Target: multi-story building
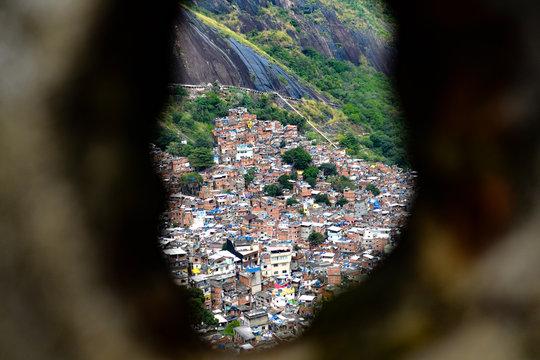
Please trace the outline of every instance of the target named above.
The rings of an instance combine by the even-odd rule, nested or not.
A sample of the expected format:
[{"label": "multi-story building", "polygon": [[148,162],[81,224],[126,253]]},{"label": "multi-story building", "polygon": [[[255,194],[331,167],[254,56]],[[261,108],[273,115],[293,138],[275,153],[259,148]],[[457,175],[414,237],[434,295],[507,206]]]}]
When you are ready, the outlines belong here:
[{"label": "multi-story building", "polygon": [[300,238],[305,241],[306,240],[307,240],[312,231],[312,223],[310,222],[303,222],[301,223],[300,232]]},{"label": "multi-story building", "polygon": [[332,226],[327,229],[328,242],[333,242],[341,240],[342,236],[342,229],[338,227],[334,226]]},{"label": "multi-story building", "polygon": [[[162,214],[163,228],[160,243],[166,255],[177,283],[197,287],[203,291],[205,307],[213,310],[223,326],[233,316],[240,317],[243,326],[234,331],[238,343],[267,341],[276,332],[290,332],[289,325],[301,323],[295,317],[309,318],[319,297],[340,285],[342,277],[349,282],[352,277],[370,272],[381,259],[380,254],[392,245],[391,234],[397,234],[407,215],[407,205],[412,194],[414,174],[381,164],[374,164],[350,158],[344,151],[332,149],[326,144],[315,145],[297,133],[296,126],[282,126],[278,121],[259,121],[244,108],[232,109],[228,117],[216,119],[213,132],[216,145],[214,154],[219,163],[201,172],[203,183],[195,197],[181,194],[175,180],[185,171],[191,171],[188,158],[180,158],[153,148],[152,155],[169,193],[168,211]],[[312,157],[314,166],[329,163],[335,164],[339,175],[347,176],[356,184],[338,194],[321,174],[314,188],[301,180],[293,182],[293,191],[285,190],[285,198],[264,196],[264,186],[277,182],[281,175],[290,175],[294,168],[289,164],[284,164],[281,155],[293,147],[303,147]],[[350,202],[342,207],[327,207],[314,203],[314,197],[321,193],[327,194],[332,203],[343,197]],[[313,231],[325,234],[329,240],[314,251],[307,251],[311,246],[306,240]],[[364,189],[369,182],[375,184],[382,192],[376,197]],[[243,176],[252,166],[257,168],[252,181],[247,185]],[[300,203],[286,207],[286,199],[293,195]],[[268,310],[274,315],[268,318]]]},{"label": "multi-story building", "polygon": [[262,257],[263,258],[262,267],[263,276],[265,277],[286,276],[290,275],[290,270],[291,256],[292,254],[290,246],[275,246],[273,247],[267,247],[265,252],[263,252]]},{"label": "multi-story building", "polygon": [[248,144],[238,144],[236,148],[236,161],[240,161],[245,158],[253,159],[253,146]]},{"label": "multi-story building", "polygon": [[340,267],[331,267],[327,268],[327,273],[328,281],[329,285],[337,285],[337,286],[341,285],[341,271]]},{"label": "multi-story building", "polygon": [[244,314],[243,325],[260,331],[261,330],[263,331],[268,329],[268,315],[266,311],[262,310],[253,310]]}]

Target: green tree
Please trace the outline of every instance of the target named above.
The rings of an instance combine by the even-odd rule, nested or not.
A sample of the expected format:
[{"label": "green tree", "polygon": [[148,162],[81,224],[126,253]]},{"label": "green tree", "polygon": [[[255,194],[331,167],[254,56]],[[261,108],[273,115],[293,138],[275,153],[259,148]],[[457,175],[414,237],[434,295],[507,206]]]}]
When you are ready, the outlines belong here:
[{"label": "green tree", "polygon": [[298,180],[298,173],[296,171],[292,171],[289,176],[290,176],[290,179],[296,181]]},{"label": "green tree", "polygon": [[317,194],[315,197],[315,202],[318,203],[322,204],[322,203],[327,205],[328,206],[332,205],[331,204],[329,199],[327,195],[328,194]]},{"label": "green tree", "polygon": [[379,195],[380,194],[380,190],[376,186],[372,184],[368,184],[365,189],[365,190],[369,191],[375,196]]},{"label": "green tree", "polygon": [[155,129],[152,142],[158,147],[163,150],[166,150],[167,146],[172,142],[177,142],[180,140],[177,134],[173,131],[167,128],[166,128],[160,126]]},{"label": "green tree", "polygon": [[253,100],[248,94],[244,92],[240,101],[238,104],[238,106],[243,107],[252,107],[254,102],[253,101]]},{"label": "green tree", "polygon": [[308,237],[308,242],[313,246],[315,246],[319,244],[324,242],[324,235],[318,232],[312,232]]},{"label": "green tree", "polygon": [[344,207],[342,206],[348,203],[348,200],[343,197],[339,199],[336,203],[337,206]]},{"label": "green tree", "polygon": [[172,142],[171,142],[167,145],[166,150],[168,152],[175,155],[181,156],[182,150],[183,150],[183,146],[180,142],[174,141]]},{"label": "green tree", "polygon": [[285,139],[284,141],[283,138],[280,142],[279,146],[280,148],[284,148],[286,145]]},{"label": "green tree", "polygon": [[182,144],[182,145],[179,151],[179,156],[189,157],[189,155],[193,152],[194,148],[192,144],[188,142],[187,144]]},{"label": "green tree", "polygon": [[318,168],[313,166],[309,166],[304,170],[303,175],[304,179],[307,178],[314,178],[316,179],[319,173],[319,169]]},{"label": "green tree", "polygon": [[205,148],[212,149],[213,147],[212,141],[207,137],[201,134],[197,134],[195,140],[195,145],[194,143],[195,148]]},{"label": "green tree", "polygon": [[275,197],[283,195],[281,188],[276,184],[269,184],[271,185],[264,186],[263,191],[269,196]]},{"label": "green tree", "polygon": [[182,118],[182,114],[180,113],[173,113],[172,116],[172,122],[177,125],[181,124],[180,123]]},{"label": "green tree", "polygon": [[177,180],[177,184],[179,192],[188,195],[194,196],[199,192],[202,185],[204,181],[202,177],[199,173],[195,172],[188,172],[190,173],[185,173],[180,176]]},{"label": "green tree", "polygon": [[303,118],[299,116],[295,115],[291,115],[291,114],[287,112],[282,112],[283,116],[279,121],[284,125],[296,125],[299,131],[300,131],[304,130],[306,122],[307,121]]},{"label": "green tree", "polygon": [[188,313],[190,315],[192,323],[196,325],[203,323],[209,326],[218,326],[218,321],[214,317],[211,312],[206,309],[204,305],[204,294],[202,290],[193,286],[192,288],[186,289],[187,295],[187,305],[189,310]]},{"label": "green tree", "polygon": [[351,132],[347,132],[343,138],[341,138],[339,142],[341,146],[349,150],[354,153],[358,152],[360,148],[360,146],[359,148],[360,143],[359,139]]},{"label": "green tree", "polygon": [[319,166],[319,170],[323,171],[323,173],[326,177],[334,175],[337,175],[337,169],[335,165],[331,163],[324,163]]},{"label": "green tree", "polygon": [[340,176],[335,175],[327,177],[327,181],[332,185],[332,188],[336,191],[343,193],[344,188],[346,188],[355,189],[356,187],[355,183],[347,177],[345,176]]},{"label": "green tree", "polygon": [[285,175],[281,175],[278,179],[278,181],[282,188],[290,190],[294,189],[293,188],[293,183],[289,182],[290,178],[288,175],[284,174]]},{"label": "green tree", "polygon": [[317,182],[316,178],[310,177],[309,177],[304,180],[313,188],[316,186],[316,182]]},{"label": "green tree", "polygon": [[180,98],[188,95],[188,94],[187,90],[183,87],[178,85],[174,85],[171,92],[173,95]]},{"label": "green tree", "polygon": [[198,148],[194,149],[192,153],[188,157],[190,164],[197,170],[203,170],[213,165],[214,165],[212,149],[201,147],[203,148]]},{"label": "green tree", "polygon": [[248,172],[249,173],[244,174],[245,186],[246,190],[247,189],[250,183],[254,180],[255,176],[252,174]]},{"label": "green tree", "polygon": [[200,97],[195,101],[194,106],[191,112],[192,116],[194,120],[200,122],[211,123],[216,117],[224,116],[228,114],[227,103],[221,100],[217,94],[213,91],[208,91],[204,97]]},{"label": "green tree", "polygon": [[312,158],[310,154],[306,152],[303,148],[299,147],[286,151],[282,156],[283,162],[293,165],[294,168],[298,170],[303,170],[307,168],[312,161]]},{"label": "green tree", "polygon": [[296,198],[292,197],[287,199],[286,204],[287,206],[291,206],[297,204],[298,202]]},{"label": "green tree", "polygon": [[238,327],[241,325],[239,321],[238,320],[234,320],[228,324],[222,332],[223,335],[230,336],[234,336],[234,328]]}]

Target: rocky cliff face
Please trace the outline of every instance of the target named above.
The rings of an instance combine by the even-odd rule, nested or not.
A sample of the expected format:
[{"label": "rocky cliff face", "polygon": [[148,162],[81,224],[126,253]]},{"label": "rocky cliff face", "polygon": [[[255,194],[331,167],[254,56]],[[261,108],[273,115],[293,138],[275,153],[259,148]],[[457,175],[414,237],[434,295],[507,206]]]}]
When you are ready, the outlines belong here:
[{"label": "rocky cliff face", "polygon": [[[227,14],[235,11],[241,24],[238,30],[245,34],[254,30],[260,31],[271,30],[283,30],[303,47],[312,47],[320,53],[338,60],[347,61],[357,64],[363,55],[376,70],[390,76],[392,69],[392,60],[394,56],[394,50],[388,41],[371,29],[358,29],[339,20],[335,10],[322,4],[316,5],[308,5],[302,0],[194,0],[193,4],[216,14]],[[269,4],[289,11],[290,15],[296,22],[295,30],[283,28],[282,24],[270,16],[265,16],[261,9],[268,8]],[[322,14],[320,21],[314,22],[308,16],[318,12]],[[381,26],[388,28],[388,23]]]},{"label": "rocky cliff face", "polygon": [[[291,38],[297,48],[312,47],[318,52],[328,57],[357,64],[362,61],[367,61],[377,70],[390,75],[392,64],[393,48],[381,37],[371,30],[359,30],[347,25],[340,21],[334,10],[322,5],[307,5],[301,0],[193,0],[193,5],[206,10],[217,16],[227,16],[237,19],[235,26],[228,25],[232,30],[246,35],[255,30],[259,32],[270,31],[281,31]],[[177,22],[177,41],[175,45],[176,64],[173,81],[194,84],[213,82],[217,81],[222,84],[253,88],[262,91],[277,91],[282,94],[297,98],[304,97],[319,99],[323,98],[316,90],[300,82],[297,78],[252,49],[202,23],[188,10],[184,10],[182,20]],[[287,12],[287,20],[276,18],[267,11],[271,6]],[[312,14],[322,14],[323,18],[313,22]],[[288,24],[294,22],[294,27]]]},{"label": "rocky cliff face", "polygon": [[289,74],[283,69],[277,65],[271,64],[269,60],[248,47],[231,38],[224,37],[216,30],[203,24],[189,11],[184,10],[182,20],[177,26],[177,39],[174,50],[176,57],[176,63],[173,74],[173,82],[192,84],[212,83],[217,81],[221,84],[245,87],[263,91],[276,91],[281,94],[296,98],[301,98],[305,96],[316,99],[325,99],[311,88],[300,83],[297,77]]}]

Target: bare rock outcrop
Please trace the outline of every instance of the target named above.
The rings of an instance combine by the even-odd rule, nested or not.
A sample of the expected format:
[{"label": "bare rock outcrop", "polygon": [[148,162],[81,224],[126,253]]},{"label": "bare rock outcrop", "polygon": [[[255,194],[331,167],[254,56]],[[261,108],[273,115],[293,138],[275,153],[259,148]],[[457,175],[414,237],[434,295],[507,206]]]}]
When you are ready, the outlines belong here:
[{"label": "bare rock outcrop", "polygon": [[177,34],[177,39],[174,47],[175,61],[173,68],[173,82],[195,84],[212,83],[216,81],[222,84],[250,88],[266,92],[276,91],[283,95],[295,98],[303,98],[324,99],[324,97],[308,86],[301,83],[297,77],[287,72],[277,64],[271,63],[269,59],[237,41],[233,38],[225,37],[216,30],[205,25],[188,11],[184,11],[183,22],[177,23],[175,30]]}]

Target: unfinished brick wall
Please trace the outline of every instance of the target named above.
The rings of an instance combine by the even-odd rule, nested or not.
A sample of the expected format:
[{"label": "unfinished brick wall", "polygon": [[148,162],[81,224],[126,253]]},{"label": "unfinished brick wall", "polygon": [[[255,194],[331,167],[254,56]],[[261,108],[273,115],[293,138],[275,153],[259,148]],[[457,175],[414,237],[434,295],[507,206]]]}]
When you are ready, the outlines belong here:
[{"label": "unfinished brick wall", "polygon": [[341,272],[339,267],[329,267],[327,270],[328,280],[328,284],[330,285],[334,285],[338,286],[341,285]]}]

